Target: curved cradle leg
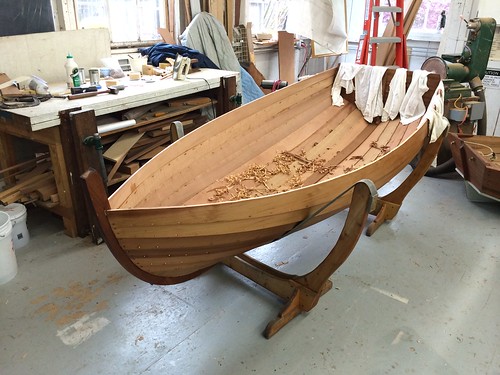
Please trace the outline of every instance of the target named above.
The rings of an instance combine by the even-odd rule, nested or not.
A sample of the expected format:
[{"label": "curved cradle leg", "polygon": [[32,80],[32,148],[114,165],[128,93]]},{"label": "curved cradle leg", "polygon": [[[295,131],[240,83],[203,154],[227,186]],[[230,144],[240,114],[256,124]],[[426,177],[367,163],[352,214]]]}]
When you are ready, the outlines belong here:
[{"label": "curved cradle leg", "polygon": [[376,199],[374,210],[370,213],[377,216],[374,220],[368,227],[366,233],[367,236],[371,236],[384,221],[393,219],[399,210],[402,203],[405,198],[410,191],[426,173],[429,169],[441,146],[443,140],[447,132],[443,132],[438,139],[438,140],[432,143],[427,143],[418,163],[408,177],[393,191],[385,196]]},{"label": "curved cradle leg", "polygon": [[302,312],[311,310],[318,302],[320,297],[333,287],[329,277],[340,267],[352,252],[363,230],[369,212],[370,212],[373,199],[376,195],[376,189],[371,181],[363,180],[354,185],[354,189],[348,215],[346,221],[336,244],[322,262],[312,271],[302,276],[291,275],[276,270],[260,262],[245,254],[227,259],[224,263],[231,268],[277,295],[288,301],[276,319],[270,322],[266,328],[264,334],[267,339],[271,337],[296,316]]}]

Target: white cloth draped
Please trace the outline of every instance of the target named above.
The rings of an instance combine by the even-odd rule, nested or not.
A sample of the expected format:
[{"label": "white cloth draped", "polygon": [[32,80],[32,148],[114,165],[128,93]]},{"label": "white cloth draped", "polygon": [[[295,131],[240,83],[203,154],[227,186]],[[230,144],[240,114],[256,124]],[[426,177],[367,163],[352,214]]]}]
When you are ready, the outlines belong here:
[{"label": "white cloth draped", "polygon": [[439,137],[450,125],[448,119],[444,115],[444,85],[441,80],[430,102],[426,111],[419,124],[419,128],[427,121],[429,121],[429,134],[431,142],[435,142]]},{"label": "white cloth draped", "polygon": [[381,116],[383,111],[382,79],[388,67],[374,66],[364,66],[355,77],[355,101],[356,106],[360,109],[366,121],[373,122],[374,117]]},{"label": "white cloth draped", "polygon": [[428,90],[427,81],[427,77],[430,72],[422,70],[415,70],[413,73],[411,82],[407,90],[404,98],[401,104],[400,115],[402,124],[406,125],[418,119],[425,113],[426,109],[422,97]]},{"label": "white cloth draped", "polygon": [[286,26],[286,31],[300,35],[312,39],[323,48],[330,51],[334,54],[340,54],[347,53],[347,44],[346,11],[344,5],[344,1],[334,0],[289,0],[287,21]]},{"label": "white cloth draped", "polygon": [[332,104],[336,106],[340,106],[344,105],[344,101],[341,95],[341,89],[344,88],[347,94],[353,93],[354,88],[354,84],[353,80],[356,75],[363,67],[363,65],[346,63],[344,63],[339,66],[339,68],[333,84],[331,93],[332,97]]},{"label": "white cloth draped", "polygon": [[342,63],[339,68],[338,72],[333,84],[331,93],[332,97],[332,104],[338,106],[344,105],[344,101],[340,94],[343,87],[348,95],[357,87],[355,94],[355,103],[358,108],[362,112],[364,117],[368,122],[372,122],[374,117],[381,116],[383,109],[382,87],[381,83],[384,74],[387,69],[386,67],[375,67],[357,64],[346,63]]},{"label": "white cloth draped", "polygon": [[390,83],[388,96],[385,104],[382,116],[382,123],[389,119],[394,120],[399,114],[400,108],[406,93],[407,69],[403,68],[397,68],[395,73]]},{"label": "white cloth draped", "polygon": [[371,66],[348,63],[342,63],[339,68],[331,90],[332,105],[339,106],[344,105],[344,100],[340,94],[343,87],[348,95],[355,90],[355,104],[362,113],[365,120],[371,123],[375,117],[381,116],[383,122],[395,119],[399,113],[402,124],[406,125],[421,118],[419,127],[429,120],[429,134],[432,142],[436,141],[439,137],[449,126],[449,122],[444,116],[444,84],[440,82],[426,110],[423,100],[423,96],[429,89],[427,85],[427,79],[429,72],[421,70],[413,71],[412,80],[406,91],[406,69],[402,68],[397,69],[389,85],[389,91],[385,106],[383,102],[382,79],[386,71],[386,67]]}]

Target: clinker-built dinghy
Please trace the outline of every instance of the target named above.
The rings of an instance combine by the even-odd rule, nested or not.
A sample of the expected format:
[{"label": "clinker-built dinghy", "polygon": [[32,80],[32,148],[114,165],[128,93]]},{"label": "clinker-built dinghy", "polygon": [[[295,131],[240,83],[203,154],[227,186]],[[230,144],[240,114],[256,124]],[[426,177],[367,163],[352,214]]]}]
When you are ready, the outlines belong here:
[{"label": "clinker-built dinghy", "polygon": [[[156,284],[172,284],[189,280],[218,263],[224,263],[285,299],[288,303],[275,321],[270,322],[264,334],[269,337],[300,312],[310,310],[332,285],[328,279],[351,253],[370,213],[377,216],[368,229],[370,233],[385,220],[394,218],[406,195],[425,173],[439,149],[443,135],[435,142],[429,143],[430,121],[425,121],[419,126],[420,118],[404,126],[398,118],[376,124],[367,123],[354,103],[354,94],[343,94],[345,106],[332,106],[332,86],[339,68],[334,68],[298,82],[230,112],[204,125],[172,144],[142,167],[108,198],[97,173],[90,171],[83,176],[105,241],[120,264],[139,279]],[[307,275],[299,276],[285,274],[259,262],[243,253],[249,250],[277,240],[292,232],[325,219],[349,207],[349,213],[338,241],[324,261]],[[402,170],[418,154],[420,163],[397,189],[385,197],[378,197],[376,191]],[[428,92],[422,96],[427,107],[441,80],[432,74],[427,77]],[[390,69],[385,72],[382,82],[382,94],[387,98],[390,83],[395,71]],[[407,71],[406,87],[410,85],[412,73]]]}]

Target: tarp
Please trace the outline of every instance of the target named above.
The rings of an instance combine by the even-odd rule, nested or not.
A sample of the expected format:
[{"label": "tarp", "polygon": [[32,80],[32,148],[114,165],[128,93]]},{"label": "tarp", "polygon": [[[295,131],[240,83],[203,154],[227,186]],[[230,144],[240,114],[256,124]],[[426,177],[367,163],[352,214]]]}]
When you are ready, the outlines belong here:
[{"label": "tarp", "polygon": [[286,27],[286,31],[300,35],[309,38],[322,47],[321,49],[330,51],[334,54],[338,54],[347,53],[347,32],[345,2],[342,0],[290,0],[288,8],[288,17]]}]

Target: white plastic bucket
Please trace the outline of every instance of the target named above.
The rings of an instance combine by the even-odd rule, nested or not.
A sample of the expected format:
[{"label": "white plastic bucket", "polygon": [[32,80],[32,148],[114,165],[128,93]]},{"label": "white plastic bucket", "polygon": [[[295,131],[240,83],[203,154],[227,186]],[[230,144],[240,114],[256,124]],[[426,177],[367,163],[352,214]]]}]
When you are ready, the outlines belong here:
[{"label": "white plastic bucket", "polygon": [[26,207],[22,204],[18,203],[13,203],[6,206],[0,207],[0,211],[7,213],[10,218],[12,226],[12,239],[16,250],[21,248],[29,243],[30,238],[26,223],[27,219],[27,211]]},{"label": "white plastic bucket", "polygon": [[11,280],[16,276],[17,272],[17,262],[14,250],[12,236],[12,226],[10,218],[8,214],[0,211],[0,285],[4,284]]}]

